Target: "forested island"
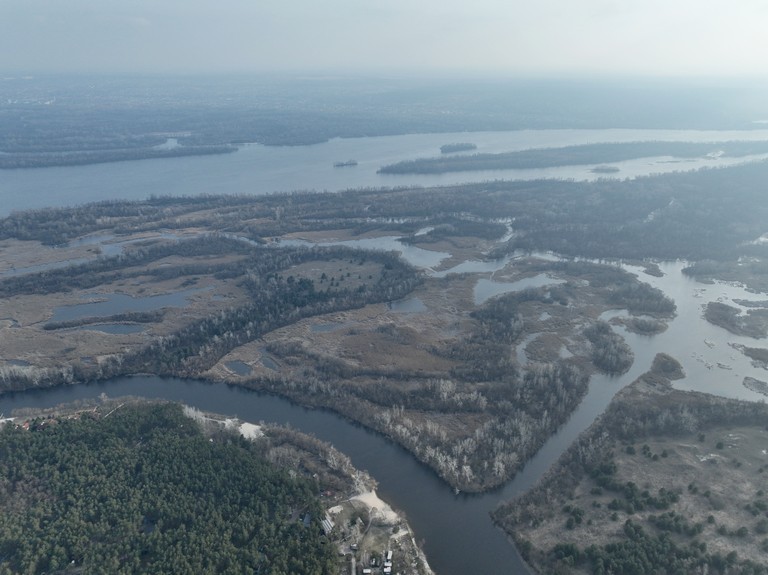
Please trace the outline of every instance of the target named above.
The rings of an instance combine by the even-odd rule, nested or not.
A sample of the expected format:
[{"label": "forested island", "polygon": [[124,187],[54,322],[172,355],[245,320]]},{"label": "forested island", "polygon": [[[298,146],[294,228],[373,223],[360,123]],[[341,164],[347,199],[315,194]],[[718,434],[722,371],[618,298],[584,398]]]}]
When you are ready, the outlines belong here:
[{"label": "forested island", "polygon": [[[500,153],[490,153],[407,160],[381,167],[378,173],[391,174],[438,174],[448,172],[545,168],[559,166],[608,163],[653,156],[670,156],[681,159],[700,157],[707,155],[718,155],[738,157],[768,153],[768,142],[724,142],[702,143],[678,142],[631,142],[627,143],[608,143],[590,144],[557,148],[546,148]],[[594,171],[609,173],[619,170],[599,165]],[[462,151],[471,148],[461,148]]]},{"label": "forested island", "polygon": [[471,143],[465,142],[460,143],[455,143],[442,145],[440,148],[440,152],[443,154],[447,154],[459,152],[469,151],[477,149],[477,145]]},{"label": "forested island", "polygon": [[742,315],[740,309],[729,305],[718,302],[710,302],[706,307],[705,312],[705,316],[708,321],[738,335],[744,335],[755,338],[765,338],[768,334],[768,311],[764,306],[757,309],[749,309],[746,314]]}]

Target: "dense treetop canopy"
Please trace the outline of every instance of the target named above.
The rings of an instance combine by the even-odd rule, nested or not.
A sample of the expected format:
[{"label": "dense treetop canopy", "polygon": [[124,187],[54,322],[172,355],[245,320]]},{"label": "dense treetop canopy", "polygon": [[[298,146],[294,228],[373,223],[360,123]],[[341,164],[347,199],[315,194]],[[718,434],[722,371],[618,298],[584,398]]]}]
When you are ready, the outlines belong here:
[{"label": "dense treetop canopy", "polygon": [[[133,573],[225,573],[318,574],[330,572],[335,564],[332,547],[325,543],[318,519],[321,510],[313,483],[270,465],[262,456],[260,445],[229,434],[209,438],[174,404],[124,406],[105,418],[40,419],[32,422],[29,430],[5,424],[0,433],[0,573],[38,573],[81,568],[86,572]],[[305,523],[307,513],[313,520]]]}]

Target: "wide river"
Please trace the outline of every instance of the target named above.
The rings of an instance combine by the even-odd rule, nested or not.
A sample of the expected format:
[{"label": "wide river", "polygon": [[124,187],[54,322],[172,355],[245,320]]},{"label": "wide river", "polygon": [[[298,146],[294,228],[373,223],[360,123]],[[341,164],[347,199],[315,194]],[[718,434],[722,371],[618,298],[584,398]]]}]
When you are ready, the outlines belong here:
[{"label": "wide river", "polygon": [[[441,145],[454,142],[470,142],[477,145],[477,154],[606,142],[657,141],[718,142],[737,140],[768,140],[768,130],[722,131],[604,129],[600,130],[527,130],[503,132],[479,132],[407,135],[333,140],[312,146],[270,147],[255,144],[243,146],[232,154],[135,161],[79,166],[13,170],[0,170],[0,216],[22,209],[61,206],[112,199],[145,199],[151,195],[248,194],[258,195],[279,191],[311,190],[330,191],[364,187],[429,186],[502,179],[526,180],[544,178],[591,180],[600,177],[630,178],[650,174],[729,165],[744,162],[743,158],[708,157],[696,159],[678,160],[668,157],[645,158],[607,164],[620,169],[614,174],[596,174],[591,171],[594,165],[556,167],[543,169],[464,172],[435,175],[396,175],[378,174],[377,170],[384,165],[403,160],[437,156]],[[333,164],[352,159],[359,163],[353,167],[335,168]]]},{"label": "wide river", "polygon": [[[628,373],[616,378],[594,376],[587,395],[567,423],[553,436],[515,479],[496,491],[479,495],[457,494],[405,451],[380,436],[327,411],[304,409],[282,399],[227,386],[186,380],[151,377],[120,378],[102,383],[0,395],[0,413],[7,415],[19,407],[44,407],[105,394],[114,397],[128,394],[177,400],[208,411],[237,416],[245,421],[285,423],[330,442],[349,456],[355,466],[369,471],[379,483],[379,495],[406,514],[438,575],[466,573],[521,573],[526,571],[516,551],[502,532],[493,526],[487,514],[501,502],[526,491],[572,442],[603,411],[615,393],[649,368],[656,352],[665,351],[683,363],[687,377],[674,384],[682,389],[692,389],[755,401],[765,399],[741,385],[745,375],[768,380],[765,370],[752,366],[749,360],[729,344],[759,345],[756,340],[734,336],[702,319],[702,305],[709,301],[720,301],[739,307],[733,300],[768,300],[766,294],[752,294],[738,286],[722,284],[704,285],[682,276],[683,262],[662,263],[663,278],[644,275],[638,268],[624,267],[676,300],[679,312],[667,331],[652,338],[623,333],[635,352],[635,363]],[[247,174],[238,173],[238,163],[252,151],[250,147],[230,156],[134,162],[82,167],[6,172],[0,173],[0,195],[5,210],[77,203],[109,197],[140,198],[152,193],[253,192],[253,179],[260,179],[259,170],[246,169]],[[353,157],[360,161],[380,154],[388,138],[372,138],[356,141],[339,140],[303,149],[308,156],[319,155],[313,170],[322,171],[335,161]],[[432,148],[453,141],[485,142],[497,137],[521,138],[524,132],[504,135],[472,134],[394,137],[394,141],[422,141],[409,157],[429,155]],[[196,163],[216,166],[218,176],[229,175],[219,187],[206,175],[202,184],[184,176],[191,188],[163,187],[179,176],[179,162],[201,176],[206,171]],[[587,134],[570,131],[526,133],[561,146]],[[347,176],[329,168],[326,180],[296,187],[308,188],[335,182],[329,189],[361,185],[355,182],[341,183]],[[297,154],[296,148],[265,149],[254,145],[252,162],[262,153],[275,156]],[[436,265],[417,250],[406,249],[402,256],[426,268]],[[595,141],[606,141],[608,135],[621,133],[626,140],[637,139],[637,131],[603,131],[591,133]],[[485,263],[476,265],[486,282],[496,263]],[[727,139],[723,133],[700,133],[713,140]],[[647,133],[648,139],[661,139],[659,132]],[[400,244],[383,238],[383,247]],[[462,270],[472,271],[472,264],[463,264]],[[232,181],[242,177],[241,188]],[[141,181],[148,185],[135,190]],[[262,193],[279,188],[262,188]],[[101,197],[89,196],[101,190]],[[504,288],[495,286],[495,294]]]}]

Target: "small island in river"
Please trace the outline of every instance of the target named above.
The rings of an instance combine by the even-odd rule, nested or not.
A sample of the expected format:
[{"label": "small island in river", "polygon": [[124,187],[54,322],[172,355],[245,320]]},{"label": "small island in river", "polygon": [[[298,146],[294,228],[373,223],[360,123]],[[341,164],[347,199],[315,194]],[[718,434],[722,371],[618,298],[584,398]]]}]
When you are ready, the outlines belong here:
[{"label": "small island in river", "polygon": [[604,174],[609,174],[618,173],[620,170],[620,168],[613,166],[597,166],[593,168],[592,167],[591,172],[595,173]]},{"label": "small island in river", "polygon": [[442,154],[446,154],[467,151],[471,151],[477,149],[477,145],[472,143],[453,143],[451,144],[445,144],[440,147],[440,151]]},{"label": "small island in river", "polygon": [[750,377],[745,377],[743,381],[743,385],[749,389],[757,392],[763,395],[768,396],[768,382],[767,382]]}]

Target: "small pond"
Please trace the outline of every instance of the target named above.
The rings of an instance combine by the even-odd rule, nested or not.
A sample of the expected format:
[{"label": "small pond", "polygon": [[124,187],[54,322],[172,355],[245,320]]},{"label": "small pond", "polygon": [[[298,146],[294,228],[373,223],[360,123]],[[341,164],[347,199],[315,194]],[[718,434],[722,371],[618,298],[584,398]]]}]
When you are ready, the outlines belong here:
[{"label": "small pond", "polygon": [[197,293],[204,291],[199,288],[192,288],[171,293],[152,296],[138,297],[118,293],[98,295],[99,301],[63,306],[56,308],[50,322],[72,321],[90,317],[105,317],[130,312],[153,311],[168,307],[185,307],[188,303],[188,298]]}]

